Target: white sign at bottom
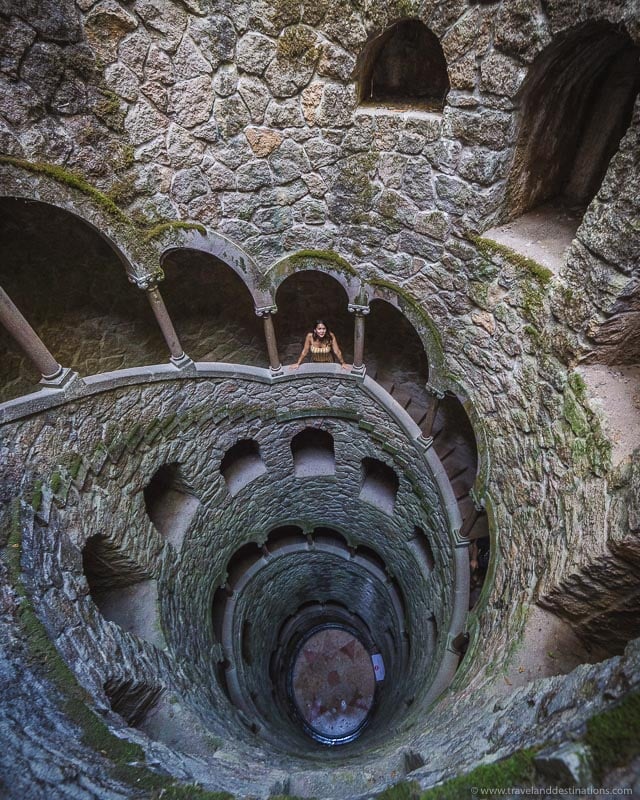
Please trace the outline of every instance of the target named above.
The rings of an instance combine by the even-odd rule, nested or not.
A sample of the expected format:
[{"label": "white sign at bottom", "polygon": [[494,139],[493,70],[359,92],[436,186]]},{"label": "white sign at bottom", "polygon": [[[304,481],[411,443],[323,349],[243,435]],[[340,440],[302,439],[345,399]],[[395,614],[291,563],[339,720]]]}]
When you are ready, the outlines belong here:
[{"label": "white sign at bottom", "polygon": [[371,657],[375,677],[376,681],[380,681],[384,680],[385,676],[385,668],[383,659],[381,654],[372,654]]}]

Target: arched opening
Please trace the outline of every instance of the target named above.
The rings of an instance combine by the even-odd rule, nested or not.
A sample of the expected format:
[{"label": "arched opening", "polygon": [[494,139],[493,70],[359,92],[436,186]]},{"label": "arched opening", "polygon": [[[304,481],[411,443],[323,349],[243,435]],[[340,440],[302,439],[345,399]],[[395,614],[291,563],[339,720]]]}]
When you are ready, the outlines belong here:
[{"label": "arched opening", "polygon": [[181,472],[179,464],[174,462],[160,467],[154,474],[144,490],[144,496],[145,508],[149,517],[156,528],[176,549],[180,549],[185,534],[193,517],[201,503],[185,480]]},{"label": "arched opening", "polygon": [[[58,362],[85,375],[168,361],[167,349],[144,293],[129,283],[123,263],[109,243],[90,225],[69,212],[46,203],[5,197],[0,199],[0,284],[38,334]],[[34,391],[40,377],[9,334],[0,325],[0,356],[3,366],[3,380],[0,389],[0,402]]]},{"label": "arched opening", "polygon": [[335,475],[335,459],[333,438],[328,432],[315,428],[307,428],[294,436],[291,442],[291,447],[294,464],[295,475],[300,478],[313,477],[320,475]]},{"label": "arched opening", "polygon": [[91,598],[103,617],[107,620],[115,623],[124,630],[161,648],[165,647],[164,638],[160,628],[158,610],[158,592],[157,581],[150,576],[147,570],[138,564],[120,547],[105,537],[95,534],[87,540],[82,553],[83,569],[89,588]]},{"label": "arched opening", "polygon": [[278,311],[274,318],[279,350],[282,363],[287,364],[294,363],[300,355],[306,334],[312,330],[316,320],[321,319],[326,322],[337,339],[344,358],[347,363],[352,362],[353,346],[353,320],[347,309],[348,301],[346,291],[334,278],[321,271],[300,271],[288,277],[277,290],[276,299]]},{"label": "arched opening", "polygon": [[395,471],[383,462],[372,458],[363,458],[362,463],[362,483],[359,498],[373,505],[388,514],[393,514],[396,496],[399,486],[399,480]]},{"label": "arched opening", "polygon": [[375,299],[370,302],[370,313],[366,320],[365,353],[365,362],[368,374],[384,387],[407,411],[418,424],[426,412],[430,401],[429,396],[424,387],[429,379],[429,367],[426,354],[420,337],[412,325],[400,311],[385,300]]},{"label": "arched opening", "polygon": [[241,440],[228,450],[221,462],[220,470],[231,494],[235,496],[239,491],[255,479],[267,472],[266,467],[262,459],[258,443],[253,440]]},{"label": "arched opening", "polygon": [[525,215],[509,232],[490,232],[491,237],[520,251],[533,240],[536,244],[535,253],[529,249],[527,254],[552,269],[559,269],[558,260],[575,234],[585,209],[598,191],[608,167],[630,122],[635,98],[640,88],[640,74],[637,68],[640,50],[623,30],[607,22],[591,21],[560,35],[534,62],[522,90],[520,130],[508,190],[504,217],[509,220]]},{"label": "arched opening", "polygon": [[113,711],[123,717],[130,727],[140,727],[148,714],[156,705],[163,691],[161,687],[149,685],[146,681],[134,678],[118,676],[120,677],[110,677],[104,684],[103,688]]},{"label": "arched opening", "polygon": [[255,313],[252,296],[240,277],[226,264],[207,253],[186,249],[176,249],[167,253],[163,261],[165,280],[162,285],[162,294],[185,351],[193,360],[264,366],[268,364],[262,323]]},{"label": "arched opening", "polygon": [[444,54],[438,38],[418,19],[405,19],[394,24],[368,44],[363,53],[359,87],[361,102],[415,106],[434,111],[442,110],[450,86]]}]

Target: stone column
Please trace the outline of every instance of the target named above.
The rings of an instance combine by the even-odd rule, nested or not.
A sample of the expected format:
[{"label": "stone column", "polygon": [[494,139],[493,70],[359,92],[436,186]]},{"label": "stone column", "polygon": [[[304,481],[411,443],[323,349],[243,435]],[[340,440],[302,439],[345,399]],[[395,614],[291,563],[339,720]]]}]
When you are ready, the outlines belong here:
[{"label": "stone column", "polygon": [[473,508],[464,520],[460,533],[460,537],[467,539],[469,536],[478,518],[486,513],[482,500],[480,500],[477,496],[472,486],[469,495],[473,503]]},{"label": "stone column", "polygon": [[139,278],[130,276],[130,280],[145,291],[155,317],[169,350],[171,363],[179,369],[183,369],[193,364],[192,360],[186,355],[182,347],[175,329],[157,285],[158,281],[162,278],[162,274]]},{"label": "stone column", "polygon": [[348,303],[348,311],[355,314],[354,323],[354,357],[352,371],[351,372],[364,377],[366,370],[364,359],[365,321],[365,316],[371,312],[366,297],[361,291],[356,298],[355,303]]},{"label": "stone column", "polygon": [[422,423],[421,428],[422,433],[418,438],[418,442],[425,450],[433,445],[433,438],[431,434],[433,426],[438,409],[439,401],[444,398],[444,392],[427,383],[425,387],[431,396],[429,406],[425,418]]},{"label": "stone column", "polygon": [[277,305],[271,305],[269,306],[259,307],[255,308],[255,312],[258,317],[262,318],[263,322],[266,344],[269,358],[271,374],[274,376],[283,374],[283,369],[280,362],[272,316],[277,312]]},{"label": "stone column", "polygon": [[22,349],[42,376],[41,383],[46,386],[59,388],[66,384],[70,378],[77,376],[68,368],[61,367],[23,315],[4,290],[0,286],[0,321]]},{"label": "stone column", "polygon": [[423,434],[430,435],[431,433],[440,402],[444,398],[445,393],[428,383],[424,386],[431,396],[431,400],[429,406],[426,417],[422,425]]}]

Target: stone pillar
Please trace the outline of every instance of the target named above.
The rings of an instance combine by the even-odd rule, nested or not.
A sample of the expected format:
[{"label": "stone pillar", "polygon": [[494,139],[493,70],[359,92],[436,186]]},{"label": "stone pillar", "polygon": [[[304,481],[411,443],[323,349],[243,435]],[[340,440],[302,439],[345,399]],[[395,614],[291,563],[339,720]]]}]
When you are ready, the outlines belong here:
[{"label": "stone pillar", "polygon": [[438,409],[439,403],[444,397],[445,393],[428,383],[424,386],[431,396],[431,400],[426,417],[422,424],[423,435],[430,436]]},{"label": "stone pillar", "polygon": [[348,311],[355,314],[354,323],[354,356],[352,372],[363,377],[367,371],[364,362],[365,322],[365,316],[371,312],[364,292],[360,291],[354,303],[348,303]]},{"label": "stone pillar", "polygon": [[471,532],[478,518],[486,513],[482,500],[480,500],[477,496],[472,486],[469,495],[473,503],[473,508],[464,520],[460,532],[460,536],[463,538],[468,539]]},{"label": "stone pillar", "polygon": [[282,366],[280,362],[272,316],[277,312],[277,305],[271,305],[269,306],[259,307],[255,308],[255,312],[258,317],[262,318],[263,322],[266,343],[269,359],[271,374],[274,376],[283,374]]},{"label": "stone pillar", "polygon": [[171,363],[179,369],[183,369],[193,364],[192,360],[185,354],[163,299],[157,286],[158,281],[164,276],[160,273],[155,275],[140,278],[130,277],[131,281],[146,292],[152,310],[169,350]]},{"label": "stone pillar", "polygon": [[70,378],[77,376],[68,368],[61,367],[23,315],[4,290],[0,286],[0,321],[32,362],[42,377],[40,382],[45,386],[55,387],[59,388],[66,384]]}]

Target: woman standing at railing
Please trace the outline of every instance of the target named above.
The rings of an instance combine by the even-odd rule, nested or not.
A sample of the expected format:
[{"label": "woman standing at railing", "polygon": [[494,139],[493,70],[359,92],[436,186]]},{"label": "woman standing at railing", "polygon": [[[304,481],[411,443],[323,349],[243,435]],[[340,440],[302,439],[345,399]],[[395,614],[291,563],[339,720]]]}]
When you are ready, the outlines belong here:
[{"label": "woman standing at railing", "polygon": [[310,352],[312,363],[333,363],[336,359],[343,368],[347,368],[335,336],[329,329],[326,323],[322,320],[317,320],[312,331],[306,335],[304,345],[301,353],[296,364],[292,365],[292,369],[297,369]]}]

